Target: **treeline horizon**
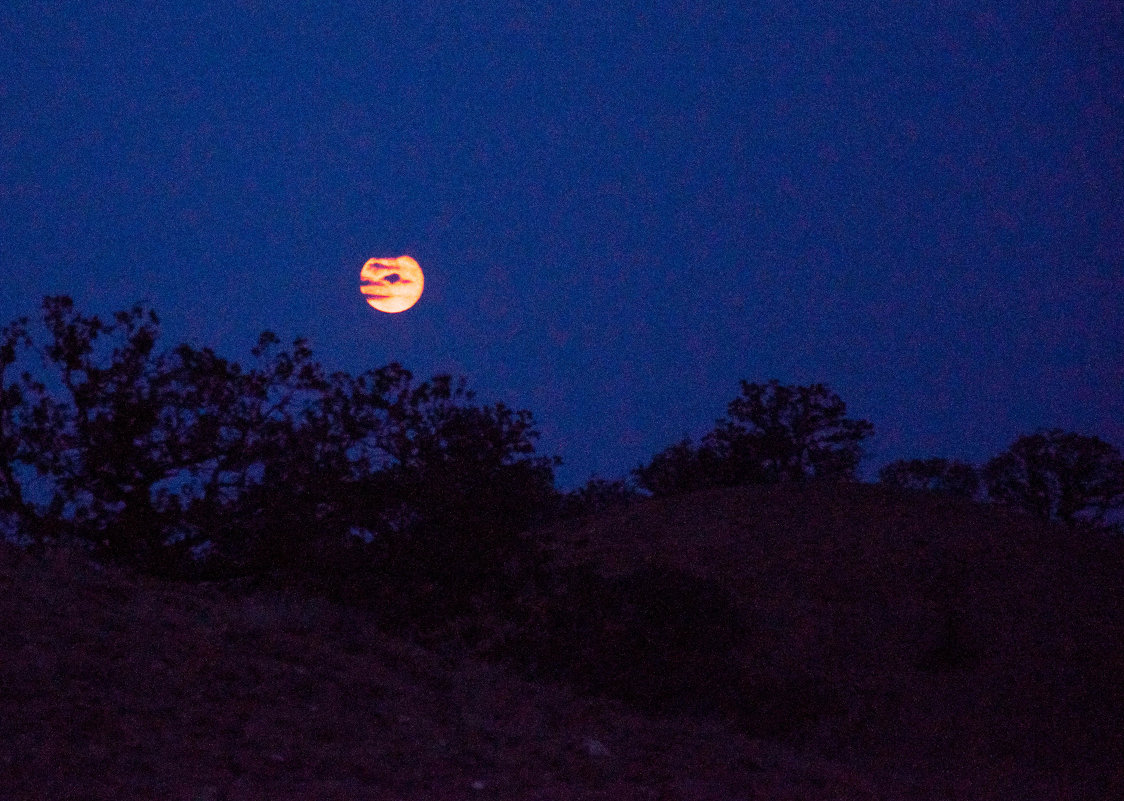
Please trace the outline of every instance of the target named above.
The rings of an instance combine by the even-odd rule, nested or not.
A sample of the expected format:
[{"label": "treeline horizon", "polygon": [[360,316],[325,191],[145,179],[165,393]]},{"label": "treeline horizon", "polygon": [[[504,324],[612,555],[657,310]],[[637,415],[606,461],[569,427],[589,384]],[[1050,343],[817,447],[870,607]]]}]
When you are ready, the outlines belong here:
[{"label": "treeline horizon", "polygon": [[[527,531],[539,523],[593,512],[640,497],[673,495],[711,487],[823,480],[854,481],[873,424],[847,417],[845,402],[824,384],[799,386],[741,381],[740,392],[707,435],[671,445],[621,479],[592,478],[576,491],[557,490],[553,472],[562,459],[536,453],[538,431],[531,411],[478,402],[464,379],[440,374],[422,382],[397,362],[356,375],[324,370],[303,338],[286,347],[268,330],[257,339],[249,368],[189,343],[159,350],[159,316],[140,304],[107,319],[81,314],[67,296],[49,296],[42,302],[43,342],[36,342],[26,317],[0,328],[0,535],[31,548],[73,542],[106,559],[164,575],[195,579],[283,573],[357,575],[397,591],[438,583],[463,601],[488,586],[496,571],[518,571],[536,560]],[[938,458],[899,459],[880,469],[879,482],[888,486],[937,492],[1009,506],[1078,531],[1122,531],[1110,516],[1124,507],[1124,460],[1116,447],[1092,436],[1050,428],[1023,435],[982,466]]]}]

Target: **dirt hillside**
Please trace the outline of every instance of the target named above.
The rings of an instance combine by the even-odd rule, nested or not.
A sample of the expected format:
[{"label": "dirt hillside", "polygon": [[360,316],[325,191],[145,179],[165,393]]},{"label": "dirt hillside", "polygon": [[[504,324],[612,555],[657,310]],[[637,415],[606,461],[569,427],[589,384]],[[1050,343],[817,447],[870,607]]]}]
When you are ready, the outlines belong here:
[{"label": "dirt hillside", "polygon": [[815,709],[772,733],[715,717],[653,717],[546,682],[531,682],[452,647],[436,651],[379,633],[377,615],[287,593],[168,583],[94,565],[72,551],[34,558],[5,545],[0,551],[0,798],[219,801],[309,799],[1059,799],[1124,798],[1124,551],[1119,540],[1074,535],[1033,525],[1017,515],[936,496],[892,493],[876,486],[811,486],[712,491],[653,501],[541,531],[570,562],[591,561],[609,575],[660,560],[721,583],[733,594],[750,630],[753,656],[742,667],[798,694],[806,689]]}]

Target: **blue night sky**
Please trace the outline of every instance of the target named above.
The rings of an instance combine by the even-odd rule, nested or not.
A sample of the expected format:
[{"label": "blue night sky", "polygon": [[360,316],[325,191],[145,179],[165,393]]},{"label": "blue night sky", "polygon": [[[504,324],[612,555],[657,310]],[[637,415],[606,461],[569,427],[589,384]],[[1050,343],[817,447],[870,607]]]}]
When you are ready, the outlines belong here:
[{"label": "blue night sky", "polygon": [[[355,373],[398,360],[422,378],[445,371],[466,376],[480,399],[533,410],[541,432],[540,451],[563,456],[559,485],[621,475],[676,440],[710,430],[744,380],[827,384],[875,428],[867,472],[894,458],[941,456],[982,462],[1035,428],[1058,426],[1124,445],[1124,24],[1119,1],[1016,2],[501,3],[357,2],[7,2],[0,12],[0,321],[37,313],[44,294],[71,294],[81,310],[104,315],[142,300],[162,315],[165,346],[188,340],[244,362],[260,330],[309,339],[320,362]],[[416,307],[397,316],[374,312],[359,293],[359,269],[367,258],[413,255],[426,271],[426,293]]]}]

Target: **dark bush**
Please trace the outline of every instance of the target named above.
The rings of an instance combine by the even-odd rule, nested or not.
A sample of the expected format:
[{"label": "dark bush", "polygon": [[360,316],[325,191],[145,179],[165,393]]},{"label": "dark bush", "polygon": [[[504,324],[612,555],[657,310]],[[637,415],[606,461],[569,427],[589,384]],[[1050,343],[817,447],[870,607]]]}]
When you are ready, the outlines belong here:
[{"label": "dark bush", "polygon": [[587,567],[568,570],[559,580],[524,637],[509,645],[507,654],[534,676],[564,681],[583,693],[617,699],[647,713],[707,713],[729,708],[740,697],[741,649],[745,642],[745,631],[738,607],[728,592],[716,583],[666,565],[652,564],[618,577],[606,578]]}]

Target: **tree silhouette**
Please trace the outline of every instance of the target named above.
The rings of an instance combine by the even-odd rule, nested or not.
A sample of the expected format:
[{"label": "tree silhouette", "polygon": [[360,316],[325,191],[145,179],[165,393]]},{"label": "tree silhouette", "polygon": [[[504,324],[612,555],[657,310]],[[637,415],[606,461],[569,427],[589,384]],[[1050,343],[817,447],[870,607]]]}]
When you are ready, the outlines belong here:
[{"label": "tree silhouette", "polygon": [[143,562],[160,543],[160,515],[153,502],[152,485],[171,476],[178,467],[175,443],[167,434],[162,417],[170,400],[169,387],[154,351],[158,321],[154,313],[138,308],[116,314],[112,323],[77,313],[68,297],[52,297],[44,301],[44,319],[50,338],[44,353],[56,366],[66,396],[50,410],[50,428],[37,443],[41,464],[68,508],[75,532],[118,560]]},{"label": "tree silhouette", "polygon": [[809,478],[853,478],[862,455],[861,441],[873,432],[873,426],[867,421],[846,419],[846,404],[823,384],[804,386],[783,386],[775,379],[764,385],[741,382],[742,394],[728,405],[728,416],[709,436],[705,444],[721,455],[737,475],[760,476],[767,482],[797,481]]},{"label": "tree silhouette", "polygon": [[976,468],[969,463],[941,458],[924,459],[900,460],[889,463],[879,471],[879,481],[884,485],[901,488],[944,493],[973,500],[978,496],[980,488],[980,479]]},{"label": "tree silhouette", "polygon": [[649,464],[632,471],[640,487],[658,496],[690,491],[704,487],[801,481],[810,478],[853,479],[862,454],[861,441],[872,433],[873,427],[868,421],[847,419],[845,403],[824,385],[784,386],[775,379],[764,385],[741,381],[741,395],[729,403],[726,417],[721,419],[697,449],[687,439],[658,454]]},{"label": "tree silhouette", "polygon": [[0,536],[15,538],[21,535],[26,536],[32,530],[36,517],[24,494],[18,471],[21,464],[28,464],[31,457],[24,434],[35,422],[32,418],[37,414],[46,414],[41,402],[31,406],[29,392],[38,399],[41,387],[27,380],[10,382],[9,373],[16,364],[19,350],[30,346],[26,319],[18,319],[0,330]]},{"label": "tree silhouette", "polygon": [[637,467],[632,472],[639,487],[657,497],[690,492],[721,484],[718,463],[713,453],[707,449],[696,448],[689,439],[685,439],[655,455],[649,464]]},{"label": "tree silhouette", "polygon": [[[189,344],[158,351],[159,318],[139,305],[105,320],[77,312],[69,297],[44,299],[45,346],[36,349],[23,319],[0,330],[0,523],[33,539],[77,539],[100,556],[158,572],[201,577],[243,575],[323,582],[331,570],[437,581],[458,589],[444,594],[465,603],[525,546],[517,535],[554,504],[553,461],[533,453],[537,434],[531,414],[501,405],[478,406],[463,382],[444,375],[419,383],[398,363],[361,374],[327,373],[300,338],[286,349],[270,331],[259,338],[250,370]],[[10,376],[22,351],[35,351],[54,373],[40,382]],[[49,499],[38,504],[28,501],[23,480],[32,472],[39,474]]]},{"label": "tree silhouette", "polygon": [[984,464],[983,475],[989,496],[992,500],[1021,509],[1042,520],[1057,521],[1071,528],[1089,528],[1120,531],[1120,524],[1106,522],[1106,514],[1124,507],[1124,462],[1118,449],[1094,436],[1087,436],[1058,429],[1051,429],[1019,437],[1008,450]]},{"label": "tree silhouette", "polygon": [[489,595],[489,604],[510,596],[520,575],[534,568],[535,549],[523,535],[530,526],[543,519],[555,503],[553,469],[558,460],[534,455],[534,443],[538,436],[531,413],[501,405],[475,406],[473,393],[446,375],[415,385],[409,372],[395,364],[369,381],[381,399],[367,408],[383,407],[382,423],[373,443],[385,466],[355,485],[360,494],[380,495],[386,502],[369,508],[353,522],[371,533],[382,564],[392,575],[398,601],[413,604],[413,614],[436,621],[466,611],[471,603]]},{"label": "tree silhouette", "polygon": [[85,542],[105,557],[148,568],[163,565],[193,543],[187,510],[199,497],[218,502],[222,483],[229,478],[231,463],[246,460],[247,430],[237,426],[248,388],[239,368],[208,351],[182,345],[170,352],[156,351],[159,321],[154,312],[138,307],[115,314],[111,323],[76,311],[70,298],[59,296],[44,300],[44,319],[48,340],[40,355],[57,370],[58,396],[50,397],[43,383],[34,384],[25,374],[26,402],[19,416],[20,458],[44,476],[53,495],[48,505],[38,513],[38,528]]}]

